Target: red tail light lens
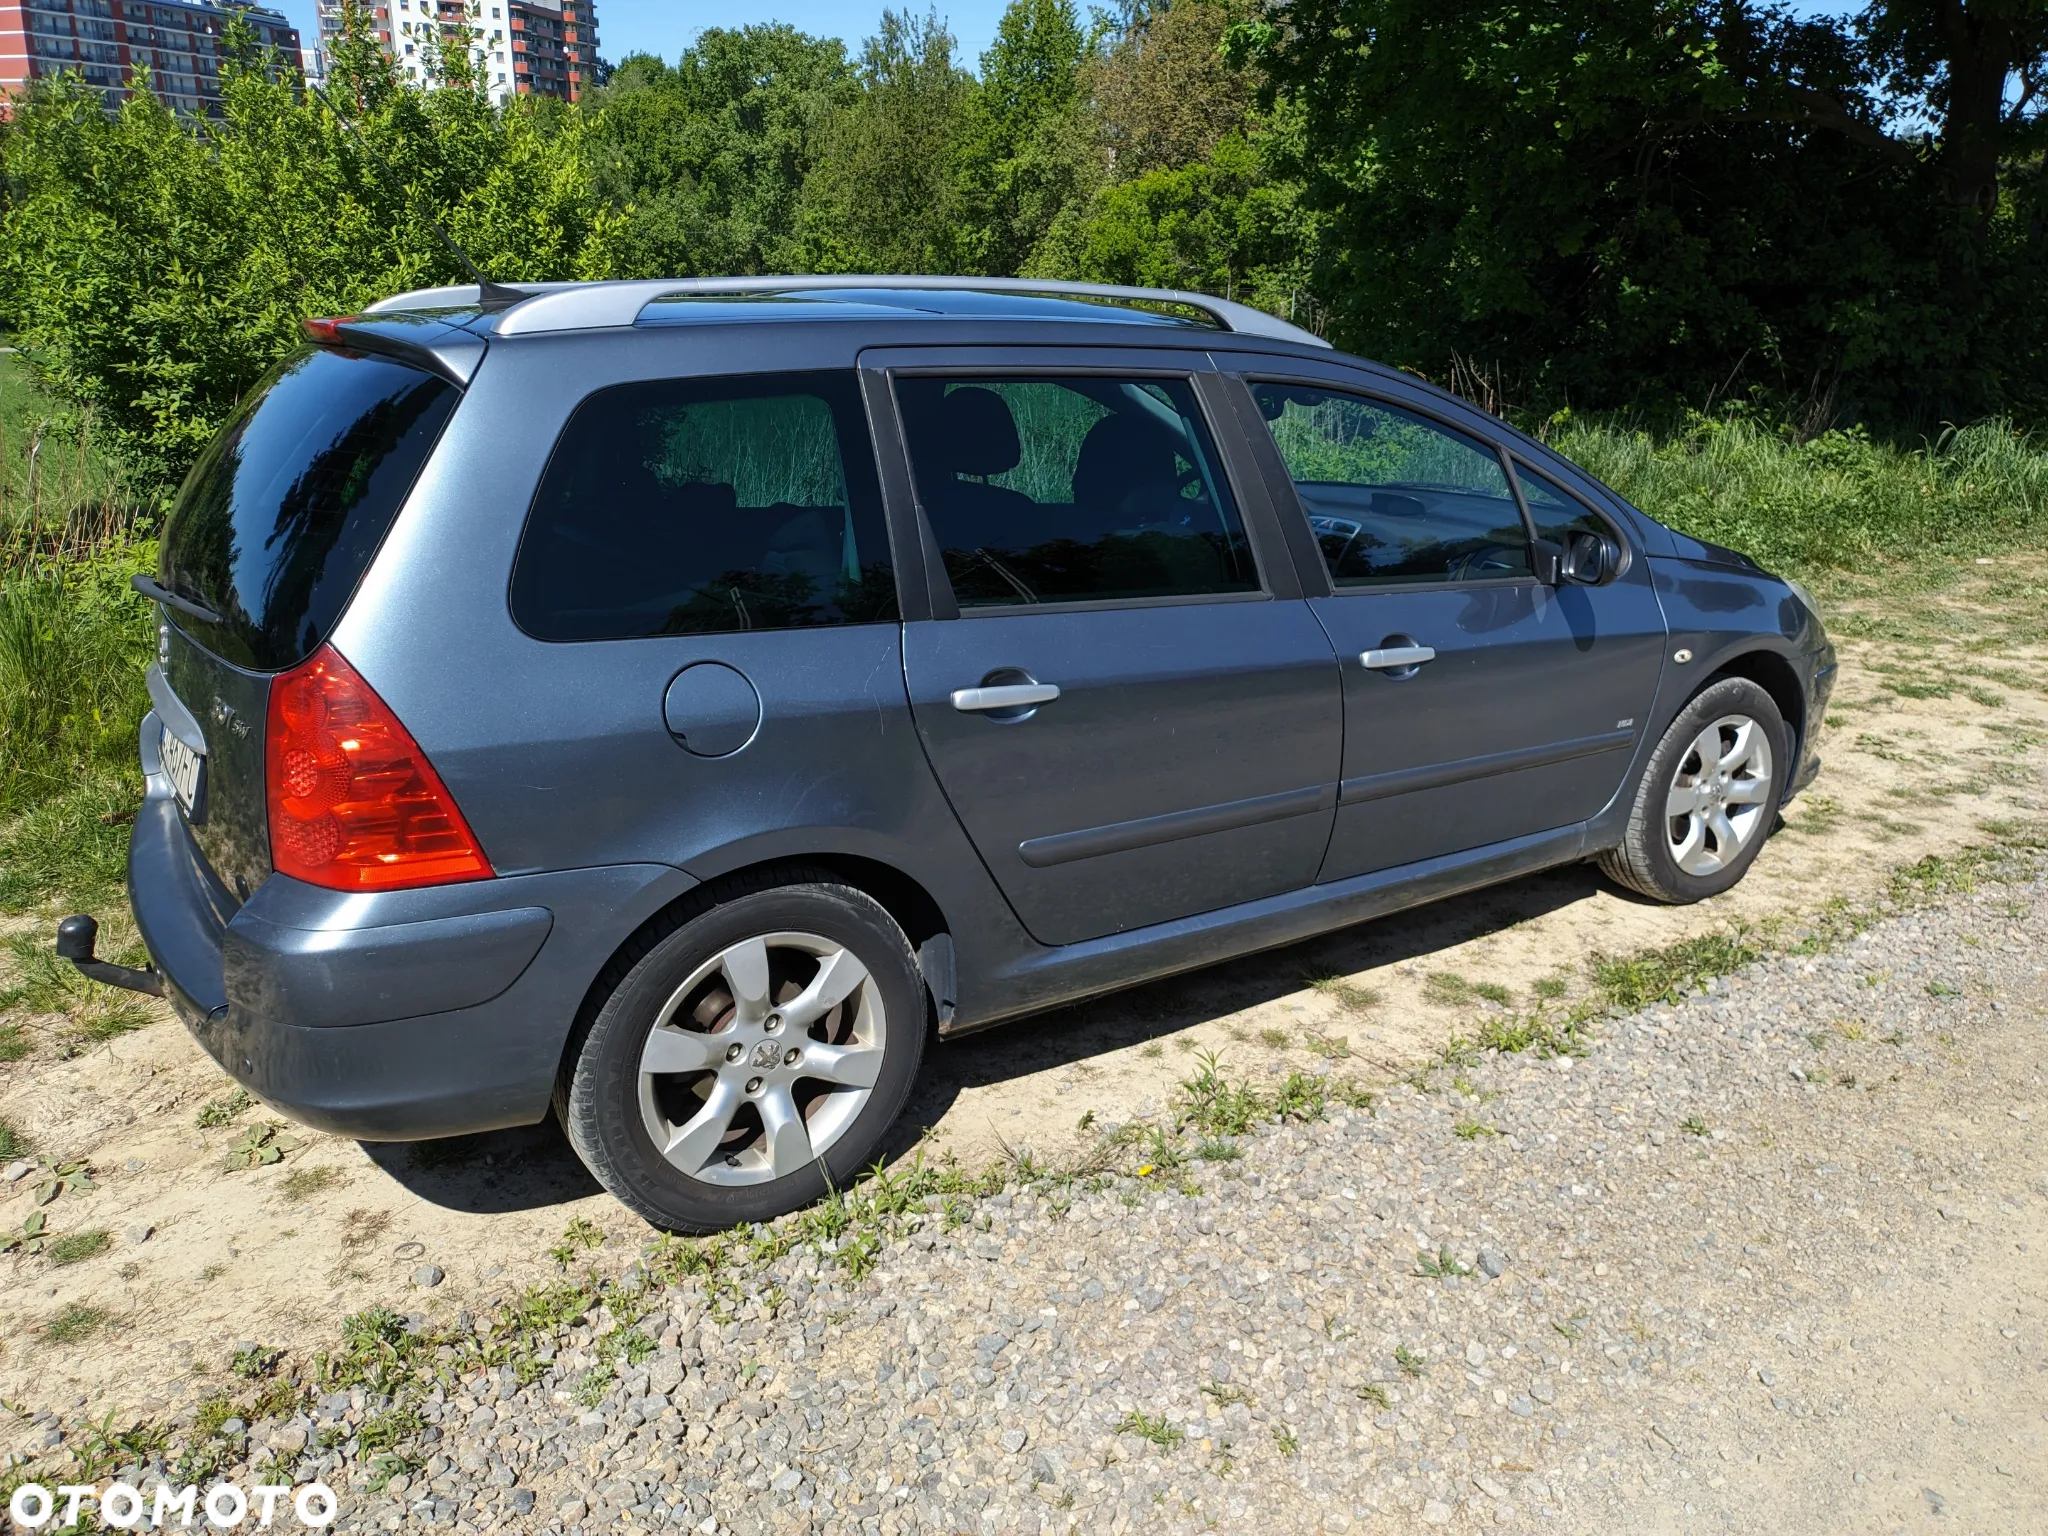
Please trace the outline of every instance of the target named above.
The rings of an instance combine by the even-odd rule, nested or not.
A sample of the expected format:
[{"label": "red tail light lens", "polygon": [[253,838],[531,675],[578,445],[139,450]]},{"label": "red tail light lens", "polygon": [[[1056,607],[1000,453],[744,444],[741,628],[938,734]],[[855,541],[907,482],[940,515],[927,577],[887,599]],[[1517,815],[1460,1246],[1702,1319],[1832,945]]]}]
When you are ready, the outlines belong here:
[{"label": "red tail light lens", "polygon": [[324,645],[305,663],[273,680],[269,696],[265,749],[268,817],[273,867],[279,872],[321,887],[343,890],[386,890],[488,878],[495,874],[449,792],[402,723],[339,654]]}]

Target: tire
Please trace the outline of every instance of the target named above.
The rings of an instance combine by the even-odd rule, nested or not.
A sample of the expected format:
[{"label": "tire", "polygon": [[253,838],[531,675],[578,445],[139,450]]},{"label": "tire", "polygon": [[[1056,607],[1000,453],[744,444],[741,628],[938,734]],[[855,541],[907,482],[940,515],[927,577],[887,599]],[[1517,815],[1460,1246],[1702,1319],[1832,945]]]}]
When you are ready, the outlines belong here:
[{"label": "tire", "polygon": [[870,1163],[911,1092],[930,1020],[927,991],[903,931],[874,899],[819,870],[799,869],[752,880],[674,914],[666,930],[645,936],[612,968],[617,978],[570,1055],[556,1093],[556,1109],[574,1150],[610,1194],[660,1229],[697,1234],[781,1216],[852,1182]]},{"label": "tire", "polygon": [[[1742,880],[1775,823],[1792,757],[1790,733],[1776,704],[1763,688],[1746,678],[1725,678],[1704,688],[1678,715],[1651,754],[1638,785],[1621,844],[1598,855],[1599,866],[1612,880],[1653,900],[1685,905],[1718,895]],[[1702,755],[1717,742],[1720,750],[1713,769],[1702,774]]]}]

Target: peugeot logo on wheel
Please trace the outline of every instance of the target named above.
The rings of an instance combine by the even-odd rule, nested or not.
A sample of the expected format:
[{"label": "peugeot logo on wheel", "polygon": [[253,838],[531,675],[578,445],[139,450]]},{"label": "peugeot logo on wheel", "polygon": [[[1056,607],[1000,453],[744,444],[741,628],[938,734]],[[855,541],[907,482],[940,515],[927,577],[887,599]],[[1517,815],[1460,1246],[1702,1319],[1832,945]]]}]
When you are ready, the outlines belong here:
[{"label": "peugeot logo on wheel", "polygon": [[754,1048],[751,1058],[751,1065],[759,1070],[774,1066],[781,1055],[779,1046],[774,1041],[763,1041]]}]

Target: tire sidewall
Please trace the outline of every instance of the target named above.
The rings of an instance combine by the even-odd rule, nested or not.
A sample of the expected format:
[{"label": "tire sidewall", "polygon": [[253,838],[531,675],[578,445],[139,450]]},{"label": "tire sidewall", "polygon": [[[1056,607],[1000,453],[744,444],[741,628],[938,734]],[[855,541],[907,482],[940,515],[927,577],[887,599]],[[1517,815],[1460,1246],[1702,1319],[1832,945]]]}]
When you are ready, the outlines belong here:
[{"label": "tire sidewall", "polygon": [[[1700,691],[1677,716],[1651,756],[1647,766],[1638,821],[1645,843],[1638,851],[1647,862],[1658,884],[1679,902],[1696,902],[1722,893],[1739,883],[1760,853],[1776,821],[1791,764],[1792,734],[1774,700],[1760,685],[1743,678],[1725,678]],[[1771,732],[1773,755],[1770,793],[1761,818],[1762,830],[1728,865],[1710,875],[1694,875],[1682,869],[1671,855],[1662,804],[1679,764],[1700,732],[1716,719],[1733,714],[1747,715]]]},{"label": "tire sidewall", "polygon": [[[833,1187],[844,1188],[868,1167],[912,1088],[929,1023],[927,994],[907,942],[887,912],[863,893],[844,886],[801,884],[758,892],[715,906],[662,939],[627,972],[597,1014],[571,1074],[562,1116],[574,1147],[611,1192],[657,1226],[676,1230],[709,1231],[773,1218],[821,1198]],[[749,937],[781,931],[811,932],[853,950],[877,986],[886,1016],[884,1061],[862,1112],[823,1156],[800,1172],[756,1184],[725,1186],[692,1179],[661,1157],[641,1120],[638,1063],[660,1009],[692,972],[723,949]]]}]

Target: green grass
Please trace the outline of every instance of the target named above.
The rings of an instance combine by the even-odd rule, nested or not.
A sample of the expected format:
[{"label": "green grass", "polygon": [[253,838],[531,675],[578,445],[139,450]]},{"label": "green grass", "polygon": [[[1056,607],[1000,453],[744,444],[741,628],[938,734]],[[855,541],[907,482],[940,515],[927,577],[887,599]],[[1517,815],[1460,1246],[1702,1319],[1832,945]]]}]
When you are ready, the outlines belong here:
[{"label": "green grass", "polygon": [[1349,1010],[1363,1012],[1379,1004],[1382,995],[1375,989],[1355,984],[1345,977],[1336,973],[1309,977],[1309,984],[1314,990]]},{"label": "green grass", "polygon": [[1765,953],[1747,935],[1741,934],[1707,934],[1628,956],[1597,958],[1593,964],[1593,982],[1602,1002],[1633,1012],[1655,1002],[1675,1002],[1713,978],[1739,969]]},{"label": "green grass", "polygon": [[104,1252],[111,1246],[111,1236],[105,1229],[93,1228],[63,1235],[50,1240],[44,1251],[51,1264],[60,1267],[78,1263]]},{"label": "green grass", "polygon": [[1465,1006],[1476,1000],[1491,1001],[1505,1006],[1513,1000],[1511,990],[1499,983],[1475,982],[1452,972],[1436,972],[1425,978],[1424,997],[1429,1003],[1450,1007]]},{"label": "green grass", "polygon": [[[16,979],[0,990],[0,1012],[14,1011],[35,1014],[64,1014],[69,1021],[69,1038],[75,1043],[97,1044],[145,1026],[151,1018],[147,1005],[134,996],[88,982],[68,963],[57,957],[44,932],[12,935],[3,945]],[[0,1060],[17,1059],[28,1052],[28,1042],[19,1024],[0,1029]]]},{"label": "green grass", "polygon": [[61,1309],[44,1328],[44,1336],[51,1343],[62,1345],[80,1342],[96,1333],[110,1321],[111,1315],[105,1309],[84,1303],[74,1302]]},{"label": "green grass", "polygon": [[1944,433],[1931,443],[1908,448],[1874,441],[1858,430],[1834,431],[1804,440],[1737,412],[1711,418],[1697,415],[1678,433],[1657,434],[1612,423],[1561,421],[1546,432],[1550,445],[1659,520],[1699,537],[1741,549],[1770,568],[1800,573],[1864,569],[1877,560],[2000,556],[2048,541],[2048,446],[1995,420]]},{"label": "green grass", "polygon": [[155,544],[145,536],[151,510],[126,492],[119,467],[100,449],[91,421],[66,411],[36,390],[18,355],[0,355],[0,911],[20,911],[59,896],[83,906],[103,903],[117,894],[124,866],[128,822],[140,797],[134,737],[146,704],[141,676],[153,649],[148,607],[128,586],[130,575],[155,567]]},{"label": "green grass", "polygon": [[237,1087],[226,1094],[205,1102],[194,1115],[194,1125],[201,1129],[216,1129],[228,1124],[254,1104],[252,1096],[244,1089]]},{"label": "green grass", "polygon": [[1172,1424],[1162,1415],[1149,1415],[1136,1409],[1126,1413],[1115,1427],[1116,1432],[1133,1434],[1165,1450],[1173,1450],[1185,1440],[1185,1431]]},{"label": "green grass", "polygon": [[4,1117],[0,1117],[0,1160],[12,1160],[22,1157],[29,1151],[31,1144],[28,1137]]},{"label": "green grass", "polygon": [[340,1183],[343,1177],[341,1170],[330,1166],[290,1169],[280,1184],[280,1194],[287,1203],[298,1203],[310,1199]]},{"label": "green grass", "polygon": [[1470,1269],[1455,1258],[1447,1247],[1440,1247],[1434,1255],[1424,1249],[1418,1251],[1415,1275],[1422,1278],[1447,1279],[1466,1276],[1471,1273]]}]

